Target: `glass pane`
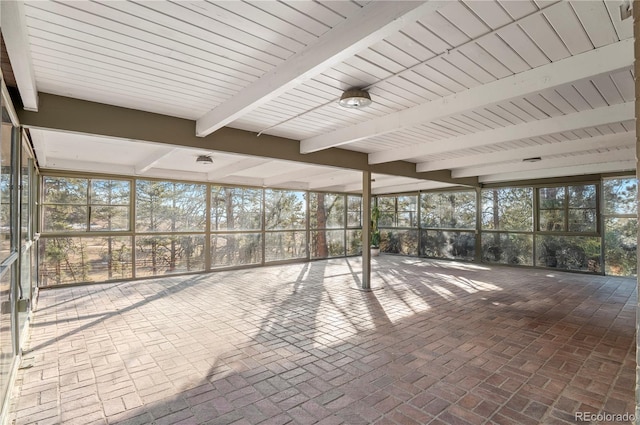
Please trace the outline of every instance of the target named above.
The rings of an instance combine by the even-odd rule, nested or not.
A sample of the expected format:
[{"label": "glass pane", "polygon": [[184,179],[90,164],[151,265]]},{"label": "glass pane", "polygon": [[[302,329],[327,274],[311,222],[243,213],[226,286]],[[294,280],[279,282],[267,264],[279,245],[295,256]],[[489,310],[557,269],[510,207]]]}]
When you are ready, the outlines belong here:
[{"label": "glass pane", "polygon": [[87,194],[88,180],[79,178],[55,177],[45,176],[43,179],[43,185],[44,203],[74,204],[87,205]]},{"label": "glass pane", "polygon": [[206,218],[206,184],[195,184],[138,180],[136,184],[136,230],[140,232],[149,231],[149,232],[204,231]]},{"label": "glass pane", "polygon": [[130,200],[131,184],[129,181],[119,180],[111,180],[91,179],[91,191],[92,189],[91,202],[92,205],[130,205]]},{"label": "glass pane", "polygon": [[30,227],[31,217],[30,210],[31,188],[30,184],[31,180],[31,169],[26,147],[23,147],[21,162],[21,183],[22,187],[20,204],[21,212],[21,236],[22,240],[27,241],[30,239]]},{"label": "glass pane", "polygon": [[564,209],[565,189],[564,187],[549,187],[547,188],[540,188],[538,194],[539,192],[539,209]]},{"label": "glass pane", "polygon": [[473,260],[475,256],[475,234],[470,232],[458,232],[430,230],[421,232],[421,251],[420,255],[438,258],[452,259]]},{"label": "glass pane", "polygon": [[136,277],[192,272],[204,270],[204,235],[155,235],[153,236],[136,236]]},{"label": "glass pane", "polygon": [[[12,124],[3,121],[2,126],[2,132],[0,136],[0,260],[7,258],[11,251],[11,239],[12,231],[10,218],[11,212],[11,194],[10,190],[11,186],[12,167],[11,156],[11,142]],[[3,118],[5,110],[3,107]]]},{"label": "glass pane", "polygon": [[490,189],[482,191],[482,228],[493,230],[533,231],[533,188],[502,188],[500,189]]},{"label": "glass pane", "polygon": [[132,277],[132,250],[130,237],[64,237],[60,238],[40,238],[40,286],[57,285],[68,283],[89,282],[99,282],[114,279],[126,279]]},{"label": "glass pane", "polygon": [[346,255],[362,255],[362,230],[358,229],[352,230],[347,230],[347,240],[346,251],[347,249]]},{"label": "glass pane", "polygon": [[320,230],[311,232],[311,242],[310,246],[311,254],[310,252],[311,258],[325,258],[341,256],[345,256],[345,234],[344,230]]},{"label": "glass pane", "polygon": [[569,209],[569,231],[576,232],[596,232],[596,209]]},{"label": "glass pane", "polygon": [[91,214],[90,231],[129,231],[129,213],[130,211],[128,206],[93,206],[91,209]]},{"label": "glass pane", "polygon": [[569,208],[589,208],[596,209],[596,185],[576,185],[574,186],[568,186],[569,202]]},{"label": "glass pane", "polygon": [[305,258],[307,254],[306,249],[306,232],[302,231],[291,231],[287,232],[268,232],[265,236],[265,262],[301,258]]},{"label": "glass pane", "polygon": [[574,270],[587,271],[596,273],[600,271],[600,237],[567,236],[537,235],[536,238],[536,265],[544,267],[550,267],[568,270]]},{"label": "glass pane", "polygon": [[427,228],[458,228],[475,229],[476,225],[476,196],[475,192],[464,191],[462,192],[443,192],[421,193],[421,226]]},{"label": "glass pane", "polygon": [[636,214],[637,210],[637,179],[631,177],[627,178],[604,179],[603,183],[604,205],[605,214]]},{"label": "glass pane", "polygon": [[398,213],[397,224],[398,227],[417,227],[417,195],[411,195],[407,196],[397,196],[397,209]]},{"label": "glass pane", "polygon": [[350,195],[346,198],[348,199],[347,226],[350,227],[362,227],[362,198],[358,196],[352,196]]},{"label": "glass pane", "polygon": [[11,329],[11,299],[10,295],[11,279],[13,272],[13,265],[5,269],[0,281],[0,301],[1,305],[0,312],[0,394],[3,399],[8,389],[9,378],[14,357],[14,350]]},{"label": "glass pane", "polygon": [[304,192],[266,189],[265,192],[265,215],[266,229],[272,230],[289,229],[304,229],[306,226],[306,201]]},{"label": "glass pane", "polygon": [[87,231],[87,221],[88,207],[76,205],[43,205],[43,232],[72,232],[70,231],[82,232]]},{"label": "glass pane", "polygon": [[324,229],[337,228],[344,228],[344,195],[340,194],[318,193],[310,192],[310,206],[309,210],[310,218],[310,228]]},{"label": "glass pane", "polygon": [[609,275],[632,276],[637,274],[637,235],[638,229],[636,218],[622,218],[613,217],[605,219],[605,261],[606,273]]},{"label": "glass pane", "polygon": [[395,197],[382,196],[377,198],[377,202],[378,208],[380,212],[379,222],[379,227],[395,227],[396,225],[395,216],[396,218],[395,203]]},{"label": "glass pane", "polygon": [[232,234],[215,235],[211,236],[211,259],[213,268],[219,267],[234,266],[252,264],[260,264],[262,261],[261,233],[234,233]]},{"label": "glass pane", "polygon": [[[19,281],[17,299],[22,300],[30,305],[31,283],[31,249],[24,251],[22,257],[20,267],[21,272]],[[19,322],[18,329],[21,337],[24,330],[24,326],[26,323],[29,313],[28,309],[18,312],[18,318]]]},{"label": "glass pane", "polygon": [[539,215],[539,231],[564,231],[565,209],[560,210],[548,209],[546,210],[540,210]]},{"label": "glass pane", "polygon": [[260,230],[262,227],[262,189],[240,188],[217,186],[213,186],[211,194],[211,226],[212,230]]},{"label": "glass pane", "polygon": [[418,255],[418,230],[390,230],[381,230],[381,239],[380,248],[381,252],[409,255]]},{"label": "glass pane", "polygon": [[490,233],[483,233],[481,241],[482,245],[482,262],[488,263],[492,263],[533,266],[533,236],[529,234],[521,234],[492,232]]}]

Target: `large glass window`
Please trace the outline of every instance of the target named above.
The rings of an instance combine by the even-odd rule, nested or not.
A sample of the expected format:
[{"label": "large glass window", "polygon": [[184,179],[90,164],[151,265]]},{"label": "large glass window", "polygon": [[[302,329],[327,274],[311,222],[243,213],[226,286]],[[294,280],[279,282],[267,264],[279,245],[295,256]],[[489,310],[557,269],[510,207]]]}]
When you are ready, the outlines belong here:
[{"label": "large glass window", "polygon": [[457,229],[476,229],[476,191],[446,191],[444,192],[429,192],[420,194],[421,231],[420,255],[437,258],[473,260],[475,256],[475,231],[462,231]]},{"label": "large glass window", "polygon": [[215,234],[211,236],[211,251],[212,267],[223,267],[259,264],[262,262],[262,233],[245,233],[239,232],[237,233],[229,233]]},{"label": "large glass window", "polygon": [[22,142],[22,147],[23,145],[21,156],[21,192],[20,206],[21,214],[21,233],[23,242],[31,239],[31,226],[30,226],[32,214],[30,209],[31,203],[30,204],[31,196],[31,179],[32,175],[29,151],[26,142]]},{"label": "large glass window", "polygon": [[533,190],[529,187],[513,187],[509,188],[488,189],[482,191],[482,206],[481,217],[483,230],[518,231],[531,232],[533,229]]},{"label": "large glass window", "polygon": [[204,270],[204,235],[193,235],[181,234],[179,235],[158,235],[136,236],[135,242],[136,250],[136,277],[192,272]]},{"label": "large glass window", "polygon": [[211,263],[213,268],[258,264],[262,263],[262,216],[263,190],[255,188],[212,186],[211,191],[211,230],[215,233],[211,235]]},{"label": "large glass window", "polygon": [[206,214],[206,185],[202,184],[159,181],[138,180],[136,184],[136,232],[196,232],[205,230]]},{"label": "large glass window", "polygon": [[113,279],[126,279],[132,277],[132,254],[131,237],[125,236],[108,236],[104,237],[51,237],[41,238],[39,245],[40,251],[40,278],[39,282],[40,286],[58,285],[67,283],[96,282],[105,281]]},{"label": "large glass window", "polygon": [[123,231],[130,230],[129,221],[131,182],[127,180],[74,178],[67,177],[45,176],[43,180],[43,231],[59,233],[95,231]]},{"label": "large glass window", "polygon": [[604,240],[605,272],[610,275],[618,275],[629,276],[637,274],[637,235],[638,231],[637,208],[637,199],[638,183],[636,178],[632,177],[618,178],[604,179],[603,184],[604,214]]},{"label": "large glass window", "polygon": [[307,257],[306,222],[306,192],[269,189],[265,189],[265,196],[265,262],[303,258]]},{"label": "large glass window", "polygon": [[547,232],[590,232],[595,233],[597,229],[596,198],[596,185],[591,184],[587,185],[575,185],[539,188],[539,230]]},{"label": "large glass window", "polygon": [[418,226],[417,201],[417,195],[410,195],[406,196],[397,196],[397,215],[396,226],[405,228]]},{"label": "large glass window", "polygon": [[0,396],[6,394],[10,383],[9,378],[11,374],[11,369],[15,355],[12,335],[11,304],[11,283],[14,272],[15,262],[4,270],[0,278]]},{"label": "large glass window", "polygon": [[486,189],[482,191],[481,223],[482,229],[481,241],[483,262],[519,265],[533,265],[533,189],[528,187]]},{"label": "large glass window", "polygon": [[262,229],[262,201],[263,189],[233,187],[213,186],[211,190],[211,231],[217,231],[222,230],[235,231],[258,230]]},{"label": "large glass window", "polygon": [[598,273],[601,269],[600,251],[601,247],[600,237],[594,236],[583,236],[575,235],[581,233],[595,235],[597,231],[597,189],[595,184],[578,184],[561,186],[544,187],[538,188],[538,216],[539,222],[538,229],[541,233],[536,235],[536,265],[544,267],[584,271]]},{"label": "large glass window", "polygon": [[430,192],[421,194],[421,228],[470,229],[475,229],[476,225],[476,195],[475,191],[458,191],[454,192]]},{"label": "large glass window", "polygon": [[362,227],[362,197],[358,196],[348,195],[347,198],[348,207],[347,208],[347,227],[352,228],[358,228]]},{"label": "large glass window", "polygon": [[471,261],[475,258],[475,242],[476,240],[474,232],[460,232],[437,230],[429,230],[423,229],[421,232],[421,255],[429,257],[451,259],[459,259]]},{"label": "large glass window", "polygon": [[546,235],[538,234],[536,237],[536,253],[537,265],[545,267],[592,272],[600,272],[600,249],[600,237],[572,236]]},{"label": "large glass window", "polygon": [[386,253],[409,255],[415,256],[418,255],[418,231],[411,229],[381,229],[381,234],[380,251]]},{"label": "large glass window", "polygon": [[310,233],[310,254],[311,258],[325,258],[345,255],[345,194],[314,192],[309,192],[309,219],[311,232]]},{"label": "large glass window", "polygon": [[377,204],[380,214],[378,226],[380,229],[380,251],[386,253],[392,253],[408,255],[418,255],[419,236],[418,231],[418,199],[417,195],[402,195],[398,196],[381,196],[377,198]]},{"label": "large glass window", "polygon": [[88,231],[88,186],[89,180],[84,178],[52,177],[48,176],[43,178],[43,192],[44,196],[43,213],[43,232],[57,232]]},{"label": "large glass window", "polygon": [[131,182],[130,181],[106,179],[91,179],[90,184],[91,192],[90,225],[90,230],[95,231],[126,231],[130,230],[129,222]]},{"label": "large glass window", "polygon": [[2,126],[0,140],[0,260],[6,259],[9,255],[11,251],[12,225],[11,227],[11,188],[13,175],[13,171],[11,155],[11,140],[13,127],[7,113],[6,109],[2,108],[3,113]]}]

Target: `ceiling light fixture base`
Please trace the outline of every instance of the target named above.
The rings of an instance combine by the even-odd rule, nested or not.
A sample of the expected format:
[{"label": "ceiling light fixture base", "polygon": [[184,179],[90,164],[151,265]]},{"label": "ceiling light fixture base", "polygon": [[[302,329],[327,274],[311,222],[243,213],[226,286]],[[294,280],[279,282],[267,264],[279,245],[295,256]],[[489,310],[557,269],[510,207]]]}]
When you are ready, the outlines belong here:
[{"label": "ceiling light fixture base", "polygon": [[208,155],[199,155],[196,159],[196,163],[206,165],[213,164],[213,159]]},{"label": "ceiling light fixture base", "polygon": [[371,98],[368,92],[364,90],[360,89],[350,89],[345,91],[344,92],[339,101],[340,106],[347,108],[356,109],[363,108],[369,106],[372,102]]}]

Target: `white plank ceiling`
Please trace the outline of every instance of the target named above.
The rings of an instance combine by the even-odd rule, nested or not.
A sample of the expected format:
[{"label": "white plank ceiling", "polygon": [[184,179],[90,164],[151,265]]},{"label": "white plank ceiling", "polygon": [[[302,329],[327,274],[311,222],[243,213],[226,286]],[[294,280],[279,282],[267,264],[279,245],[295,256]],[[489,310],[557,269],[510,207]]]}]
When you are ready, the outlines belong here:
[{"label": "white plank ceiling", "polygon": [[[453,177],[478,177],[481,183],[635,170],[633,150],[635,131],[632,18],[621,20],[621,1],[583,0],[574,1],[476,0],[435,2],[335,1],[25,1],[16,13],[22,13],[28,51],[20,53],[9,44],[20,35],[20,27],[4,35],[12,64],[33,69],[33,83],[18,84],[24,99],[32,92],[44,92],[194,120],[200,136],[225,126],[299,140],[302,154],[334,147],[367,153],[372,164],[402,160],[415,163],[417,171],[450,170]],[[130,175],[323,190],[360,191],[360,173],[350,171],[144,143],[38,130],[33,132],[34,149],[43,168],[109,172]],[[374,183],[374,193],[446,186],[428,181],[379,175]],[[343,91],[355,87],[369,90],[374,103],[361,110],[344,109],[336,103]],[[201,153],[214,156],[214,165],[194,170],[194,158]],[[117,144],[131,155],[110,155],[108,147]],[[541,161],[523,164],[522,159],[541,156]]]}]

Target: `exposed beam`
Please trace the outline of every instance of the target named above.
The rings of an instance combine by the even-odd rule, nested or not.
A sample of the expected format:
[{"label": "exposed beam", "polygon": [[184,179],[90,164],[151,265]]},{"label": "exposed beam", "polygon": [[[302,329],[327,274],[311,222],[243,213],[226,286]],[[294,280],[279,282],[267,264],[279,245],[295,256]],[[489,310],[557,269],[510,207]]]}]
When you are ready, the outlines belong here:
[{"label": "exposed beam", "polygon": [[263,182],[263,186],[266,187],[279,189],[300,190],[308,190],[310,185],[306,182],[296,181],[292,181],[286,182],[271,186],[264,184],[264,180]]},{"label": "exposed beam", "polygon": [[206,181],[206,173],[200,172],[180,170],[167,169],[155,168],[151,168],[145,175],[145,177],[158,178],[163,178],[187,180],[202,181]]},{"label": "exposed beam", "polygon": [[177,147],[185,147],[298,162],[306,164],[327,166],[360,171],[368,170],[374,173],[396,175],[425,180],[433,180],[456,184],[478,186],[476,178],[459,180],[451,179],[450,173],[441,170],[425,173],[417,173],[414,163],[401,161],[369,166],[366,154],[342,149],[331,149],[307,155],[300,154],[299,141],[268,135],[256,137],[257,133],[226,127],[204,138],[197,137],[193,130],[194,121],[94,102],[43,93],[40,93],[39,112],[17,111],[21,124],[29,128],[39,128],[159,143]]},{"label": "exposed beam", "polygon": [[208,180],[212,181],[218,179],[223,179],[228,176],[232,175],[240,171],[248,170],[262,165],[266,163],[271,162],[271,159],[251,157],[252,158],[244,158],[232,163],[222,167],[216,169],[208,173]]},{"label": "exposed beam", "polygon": [[391,35],[410,23],[414,22],[429,12],[434,11],[443,6],[445,2],[393,1],[391,2],[371,2],[362,8],[357,16],[345,20],[324,34],[308,47],[294,55],[224,103],[208,112],[196,121],[196,134],[201,137],[208,135],[268,102],[326,70]]},{"label": "exposed beam", "polygon": [[106,173],[111,174],[126,175],[130,176],[134,175],[135,171],[134,166],[90,161],[86,161],[49,157],[47,161],[47,168],[52,169],[89,172],[94,173]]},{"label": "exposed beam", "polygon": [[415,158],[433,154],[467,149],[491,145],[528,138],[538,137],[551,134],[610,124],[634,119],[635,112],[633,101],[621,104],[598,108],[531,122],[524,123],[440,140],[396,149],[392,151],[385,151],[369,154],[369,162],[375,164],[409,158]]},{"label": "exposed beam", "polygon": [[342,170],[331,173],[327,173],[321,178],[314,179],[309,182],[309,189],[317,189],[340,185],[346,185],[356,181],[360,177],[349,170]]},{"label": "exposed beam", "polygon": [[482,176],[479,180],[483,183],[499,182],[524,180],[581,175],[626,171],[635,171],[636,163],[634,159],[629,160],[596,164],[582,165],[563,167],[559,168],[507,173],[501,173]]},{"label": "exposed beam", "polygon": [[414,191],[434,189],[447,187],[452,186],[456,186],[451,184],[436,182],[419,182],[421,183],[416,183],[396,185],[385,186],[375,187],[372,191],[375,195],[382,194],[386,194],[408,192]]},{"label": "exposed beam", "polygon": [[315,167],[311,168],[307,167],[296,170],[264,178],[263,181],[265,186],[271,187],[283,183],[299,181],[307,178],[326,174],[330,172],[335,171],[330,169],[323,169]]},{"label": "exposed beam", "polygon": [[13,0],[11,1],[2,1],[2,11],[0,19],[0,24],[2,33],[16,81],[24,109],[32,111],[38,111],[38,95],[35,74],[31,54],[31,50],[28,36],[24,4],[22,0]]},{"label": "exposed beam", "polygon": [[633,66],[633,39],[628,39],[561,60],[553,63],[485,84],[439,99],[331,132],[302,140],[300,146],[301,153],[309,153],[354,142],[440,119],[516,98],[522,97],[579,80],[590,78]]},{"label": "exposed beam", "polygon": [[347,186],[342,184],[337,184],[333,185],[313,187],[308,186],[308,190],[312,190],[330,192],[347,192],[346,189]]},{"label": "exposed beam", "polygon": [[139,175],[143,174],[153,167],[161,160],[167,157],[178,150],[178,148],[161,148],[153,153],[143,160],[134,166],[135,174]]},{"label": "exposed beam", "polygon": [[483,165],[458,169],[452,171],[452,176],[457,177],[479,176],[486,175],[495,174],[497,169],[501,173],[548,169],[579,165],[586,165],[610,162],[623,161],[635,156],[635,145],[629,147],[613,151],[587,154],[545,159],[538,162],[514,162],[496,165],[495,164]]},{"label": "exposed beam", "polygon": [[252,186],[262,186],[262,179],[254,177],[232,176],[229,176],[213,182],[217,183],[228,184],[234,184]]},{"label": "exposed beam", "polygon": [[36,157],[39,168],[46,168],[48,164],[47,165],[48,157],[47,150],[47,146],[43,132],[38,130],[33,130],[29,132],[33,143]]},{"label": "exposed beam", "polygon": [[635,141],[635,131],[630,132],[613,134],[581,139],[569,140],[561,142],[510,149],[502,151],[467,156],[444,160],[422,162],[417,164],[417,171],[422,172],[467,167],[474,166],[478,164],[492,164],[514,160],[535,157],[541,157],[579,152],[606,147],[632,146]]}]

